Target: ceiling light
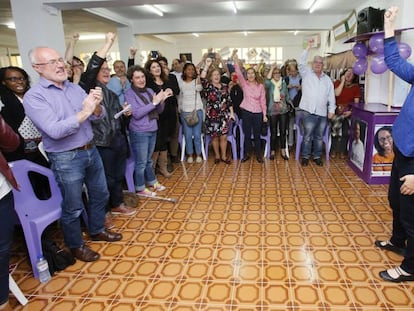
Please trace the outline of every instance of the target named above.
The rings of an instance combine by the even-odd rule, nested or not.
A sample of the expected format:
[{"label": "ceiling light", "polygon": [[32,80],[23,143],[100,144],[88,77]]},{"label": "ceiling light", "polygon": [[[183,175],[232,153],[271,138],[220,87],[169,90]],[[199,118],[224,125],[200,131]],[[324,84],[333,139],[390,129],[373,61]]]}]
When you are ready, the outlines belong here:
[{"label": "ceiling light", "polygon": [[83,41],[86,40],[92,40],[105,39],[105,34],[86,34],[82,35],[82,33],[79,37],[79,40]]},{"label": "ceiling light", "polygon": [[237,13],[237,7],[235,1],[232,1],[233,10],[236,15]]},{"label": "ceiling light", "polygon": [[317,0],[314,0],[309,8],[309,12],[310,14],[314,12],[312,11],[314,11],[316,6]]},{"label": "ceiling light", "polygon": [[144,7],[148,8],[150,10],[154,13],[160,16],[162,16],[165,14],[162,11],[153,5],[144,5]]},{"label": "ceiling light", "polygon": [[197,33],[192,33],[193,36],[198,37],[199,37],[199,34]]}]

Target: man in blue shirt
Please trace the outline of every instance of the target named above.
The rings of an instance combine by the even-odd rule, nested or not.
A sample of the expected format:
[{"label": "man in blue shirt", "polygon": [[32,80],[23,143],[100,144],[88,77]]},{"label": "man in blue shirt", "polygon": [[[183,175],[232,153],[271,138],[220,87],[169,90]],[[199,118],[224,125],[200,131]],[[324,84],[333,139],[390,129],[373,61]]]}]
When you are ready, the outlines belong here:
[{"label": "man in blue shirt", "polygon": [[[379,275],[384,280],[393,282],[414,281],[414,138],[413,134],[414,130],[414,89],[412,86],[410,91],[393,126],[394,156],[391,174],[388,197],[393,214],[393,222],[392,235],[389,241],[376,241],[375,245],[380,248],[389,250],[404,256],[404,258],[400,266],[380,272]],[[411,84],[414,84],[414,66],[400,56],[398,46],[394,34],[394,20],[398,11],[398,7],[391,7],[384,13],[384,50],[385,62],[390,70],[403,80]]]},{"label": "man in blue shirt", "polygon": [[82,237],[79,217],[83,211],[82,190],[83,184],[87,185],[89,202],[89,232],[92,240],[117,241],[123,238],[121,234],[111,232],[105,229],[104,225],[105,217],[105,207],[108,201],[108,193],[102,161],[96,148],[92,142],[93,136],[90,120],[103,117],[105,113],[100,104],[103,95],[100,88],[91,89],[88,95],[79,86],[69,82],[67,78],[64,60],[56,50],[45,47],[37,47],[30,51],[29,56],[33,67],[40,76],[39,82],[25,94],[23,102],[26,113],[40,131],[42,135],[44,146],[50,160],[52,169],[63,195],[61,224],[65,242],[75,257],[83,261],[94,261],[99,259],[99,255],[84,244]]}]

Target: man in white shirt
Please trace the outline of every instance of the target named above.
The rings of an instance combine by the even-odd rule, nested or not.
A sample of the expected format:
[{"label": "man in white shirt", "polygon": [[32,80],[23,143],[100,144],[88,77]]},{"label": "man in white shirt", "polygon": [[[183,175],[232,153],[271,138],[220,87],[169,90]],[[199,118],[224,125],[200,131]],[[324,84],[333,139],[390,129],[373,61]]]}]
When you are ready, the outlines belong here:
[{"label": "man in white shirt", "polygon": [[300,75],[302,78],[302,96],[299,107],[302,110],[300,114],[303,126],[303,139],[301,148],[302,166],[307,166],[312,152],[314,162],[319,166],[324,166],[321,157],[322,152],[323,136],[328,123],[327,120],[333,118],[336,107],[333,81],[323,71],[323,58],[320,56],[315,56],[312,65],[312,69],[307,66],[307,58],[312,42],[308,42],[308,46],[302,53],[298,66]]}]

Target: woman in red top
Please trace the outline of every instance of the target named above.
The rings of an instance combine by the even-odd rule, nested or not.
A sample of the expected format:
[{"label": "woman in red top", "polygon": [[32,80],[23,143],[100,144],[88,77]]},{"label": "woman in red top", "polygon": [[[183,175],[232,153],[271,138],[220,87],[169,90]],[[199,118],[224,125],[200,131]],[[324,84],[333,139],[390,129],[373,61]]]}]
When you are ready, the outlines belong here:
[{"label": "woman in red top", "polygon": [[358,83],[358,76],[354,75],[352,68],[349,68],[344,70],[340,76],[340,79],[334,82],[334,90],[336,98],[336,104],[337,106],[335,116],[332,120],[331,132],[332,140],[331,157],[335,158],[338,154],[342,160],[347,156],[347,145],[349,137],[350,120],[352,105],[352,103],[358,103],[361,97],[359,84]]}]

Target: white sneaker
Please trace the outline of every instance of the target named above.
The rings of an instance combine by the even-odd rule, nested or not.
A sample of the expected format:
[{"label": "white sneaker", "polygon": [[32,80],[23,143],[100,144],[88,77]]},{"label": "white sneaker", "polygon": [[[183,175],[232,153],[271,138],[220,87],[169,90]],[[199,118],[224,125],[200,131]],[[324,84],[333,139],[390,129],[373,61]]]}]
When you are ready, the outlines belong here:
[{"label": "white sneaker", "polygon": [[152,197],[157,195],[155,194],[157,193],[153,192],[147,188],[143,189],[145,190],[140,191],[136,191],[136,194],[141,196]]},{"label": "white sneaker", "polygon": [[191,156],[190,155],[187,159],[187,163],[191,163],[189,164],[193,163],[193,157]]},{"label": "white sneaker", "polygon": [[199,156],[197,156],[196,159],[196,163],[201,163],[202,162],[202,158]]},{"label": "white sneaker", "polygon": [[157,182],[149,188],[153,191],[163,191],[167,188],[166,187],[158,182]]}]

